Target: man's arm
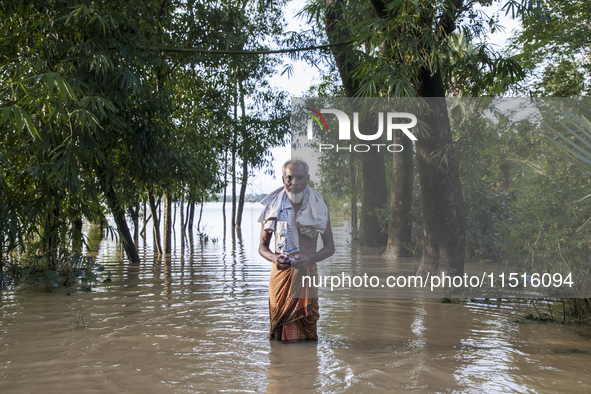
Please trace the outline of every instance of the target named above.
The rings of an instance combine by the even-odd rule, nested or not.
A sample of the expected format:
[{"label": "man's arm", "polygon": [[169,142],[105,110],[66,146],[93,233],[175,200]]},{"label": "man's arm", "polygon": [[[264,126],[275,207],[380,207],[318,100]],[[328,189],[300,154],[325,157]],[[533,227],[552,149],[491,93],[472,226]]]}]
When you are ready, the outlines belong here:
[{"label": "man's arm", "polygon": [[261,229],[259,249],[259,254],[267,260],[275,264],[279,270],[283,270],[288,268],[292,265],[289,262],[289,256],[285,254],[278,254],[273,252],[270,248],[270,244],[272,237],[272,232],[265,231],[263,223]]}]

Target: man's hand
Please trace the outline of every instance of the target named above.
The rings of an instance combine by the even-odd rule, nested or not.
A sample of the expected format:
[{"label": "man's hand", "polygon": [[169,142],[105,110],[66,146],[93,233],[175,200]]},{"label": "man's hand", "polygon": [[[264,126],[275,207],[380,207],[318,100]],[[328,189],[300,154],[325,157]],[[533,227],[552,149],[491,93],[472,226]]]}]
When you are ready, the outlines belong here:
[{"label": "man's hand", "polygon": [[278,270],[284,270],[290,268],[292,265],[293,260],[292,258],[291,260],[289,255],[284,253],[279,254],[275,255],[274,262]]},{"label": "man's hand", "polygon": [[289,254],[282,253],[278,254],[271,251],[269,247],[272,236],[272,233],[265,231],[264,224],[261,227],[261,232],[259,250],[259,254],[271,263],[276,265],[277,269],[282,270],[287,269],[291,267],[290,258]]},{"label": "man's hand", "polygon": [[312,257],[312,255],[299,254],[299,259],[295,260],[292,256],[291,261],[291,265],[293,268],[300,269],[305,269],[309,266],[316,262]]}]

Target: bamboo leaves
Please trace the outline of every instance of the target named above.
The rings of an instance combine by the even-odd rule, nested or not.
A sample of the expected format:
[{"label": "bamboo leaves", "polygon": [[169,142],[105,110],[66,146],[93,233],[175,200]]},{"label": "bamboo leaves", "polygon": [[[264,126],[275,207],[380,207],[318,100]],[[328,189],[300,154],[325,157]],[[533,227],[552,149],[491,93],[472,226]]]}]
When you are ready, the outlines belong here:
[{"label": "bamboo leaves", "polygon": [[[56,250],[67,250],[71,245],[66,228],[82,218],[101,223],[108,211],[113,215],[131,260],[138,258],[123,214],[147,197],[145,190],[175,199],[182,194],[188,202],[202,201],[205,196],[219,190],[223,182],[219,170],[232,133],[234,148],[251,167],[265,165],[268,147],[281,142],[287,132],[285,97],[269,90],[263,77],[274,72],[275,60],[262,60],[253,55],[246,58],[212,53],[227,48],[234,50],[265,46],[269,35],[281,32],[281,8],[275,4],[265,7],[249,2],[243,4],[146,0],[80,3],[73,0],[46,3],[25,0],[19,5],[10,1],[0,8],[0,144],[1,185],[0,240],[11,250],[20,247],[26,254],[40,254],[55,264]],[[260,112],[252,116],[244,113],[243,122],[233,121],[230,113],[238,80],[243,80],[247,95],[252,95]],[[205,53],[183,53],[148,49],[159,48],[205,48]],[[21,242],[27,238],[36,242]]]},{"label": "bamboo leaves", "polygon": [[10,107],[2,107],[2,117],[0,120],[0,125],[10,122],[14,126],[18,132],[22,132],[26,128],[32,137],[40,138],[39,134],[31,118],[28,113],[21,108],[14,106]]},{"label": "bamboo leaves", "polygon": [[583,116],[579,116],[571,113],[560,113],[562,119],[557,119],[557,123],[566,131],[560,132],[550,125],[547,126],[553,134],[544,136],[553,145],[559,149],[568,160],[577,165],[584,171],[591,173],[591,124],[587,118]]},{"label": "bamboo leaves", "polygon": [[[546,125],[551,133],[544,135],[545,139],[558,149],[561,154],[566,160],[575,165],[585,172],[591,175],[591,123],[585,116],[567,112],[559,113],[560,118],[557,118],[556,121],[563,131],[559,131],[557,126]],[[578,229],[578,231],[582,231],[591,225],[591,217],[588,217]],[[587,200],[587,205],[580,214],[586,218],[591,210],[591,205]],[[589,194],[576,202],[581,202],[588,199]]]}]

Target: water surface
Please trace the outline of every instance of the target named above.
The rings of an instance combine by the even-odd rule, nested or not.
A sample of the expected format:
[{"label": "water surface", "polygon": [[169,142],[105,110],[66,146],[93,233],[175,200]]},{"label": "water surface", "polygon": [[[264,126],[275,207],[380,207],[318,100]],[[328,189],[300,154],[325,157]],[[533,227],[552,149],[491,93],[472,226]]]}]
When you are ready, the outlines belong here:
[{"label": "water surface", "polygon": [[[207,393],[211,392],[328,393],[393,392],[442,393],[581,393],[591,389],[591,331],[588,326],[527,323],[513,323],[532,311],[532,306],[514,301],[488,304],[478,303],[443,304],[439,299],[373,299],[326,297],[320,298],[319,342],[288,345],[268,342],[267,334],[269,327],[267,289],[270,264],[257,255],[259,204],[247,204],[242,234],[223,233],[220,204],[212,203],[205,206],[202,221],[210,240],[188,242],[181,254],[179,218],[176,223],[175,252],[168,258],[154,258],[150,228],[145,242],[140,238],[139,250],[143,260],[141,266],[131,266],[123,260],[119,243],[104,238],[98,246],[97,259],[112,273],[113,282],[96,285],[91,292],[62,289],[50,294],[39,288],[9,288],[0,292],[0,389],[2,393],[83,392]],[[347,224],[333,218],[337,254],[324,264],[341,264],[344,259],[361,258],[348,239]]]}]

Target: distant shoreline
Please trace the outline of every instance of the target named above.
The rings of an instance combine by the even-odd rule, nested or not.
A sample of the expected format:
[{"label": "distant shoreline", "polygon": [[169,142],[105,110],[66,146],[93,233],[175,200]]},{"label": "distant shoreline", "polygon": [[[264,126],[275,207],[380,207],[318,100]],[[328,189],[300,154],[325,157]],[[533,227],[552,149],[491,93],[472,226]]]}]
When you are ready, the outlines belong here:
[{"label": "distant shoreline", "polygon": [[[268,194],[260,194],[254,195],[250,194],[246,194],[245,197],[245,202],[259,202],[263,200]],[[222,194],[218,194],[216,195],[215,196],[215,200],[211,200],[207,202],[223,202],[223,196]],[[232,196],[230,195],[226,195],[226,202],[232,202]],[[237,197],[237,202],[238,200],[238,195]]]}]

